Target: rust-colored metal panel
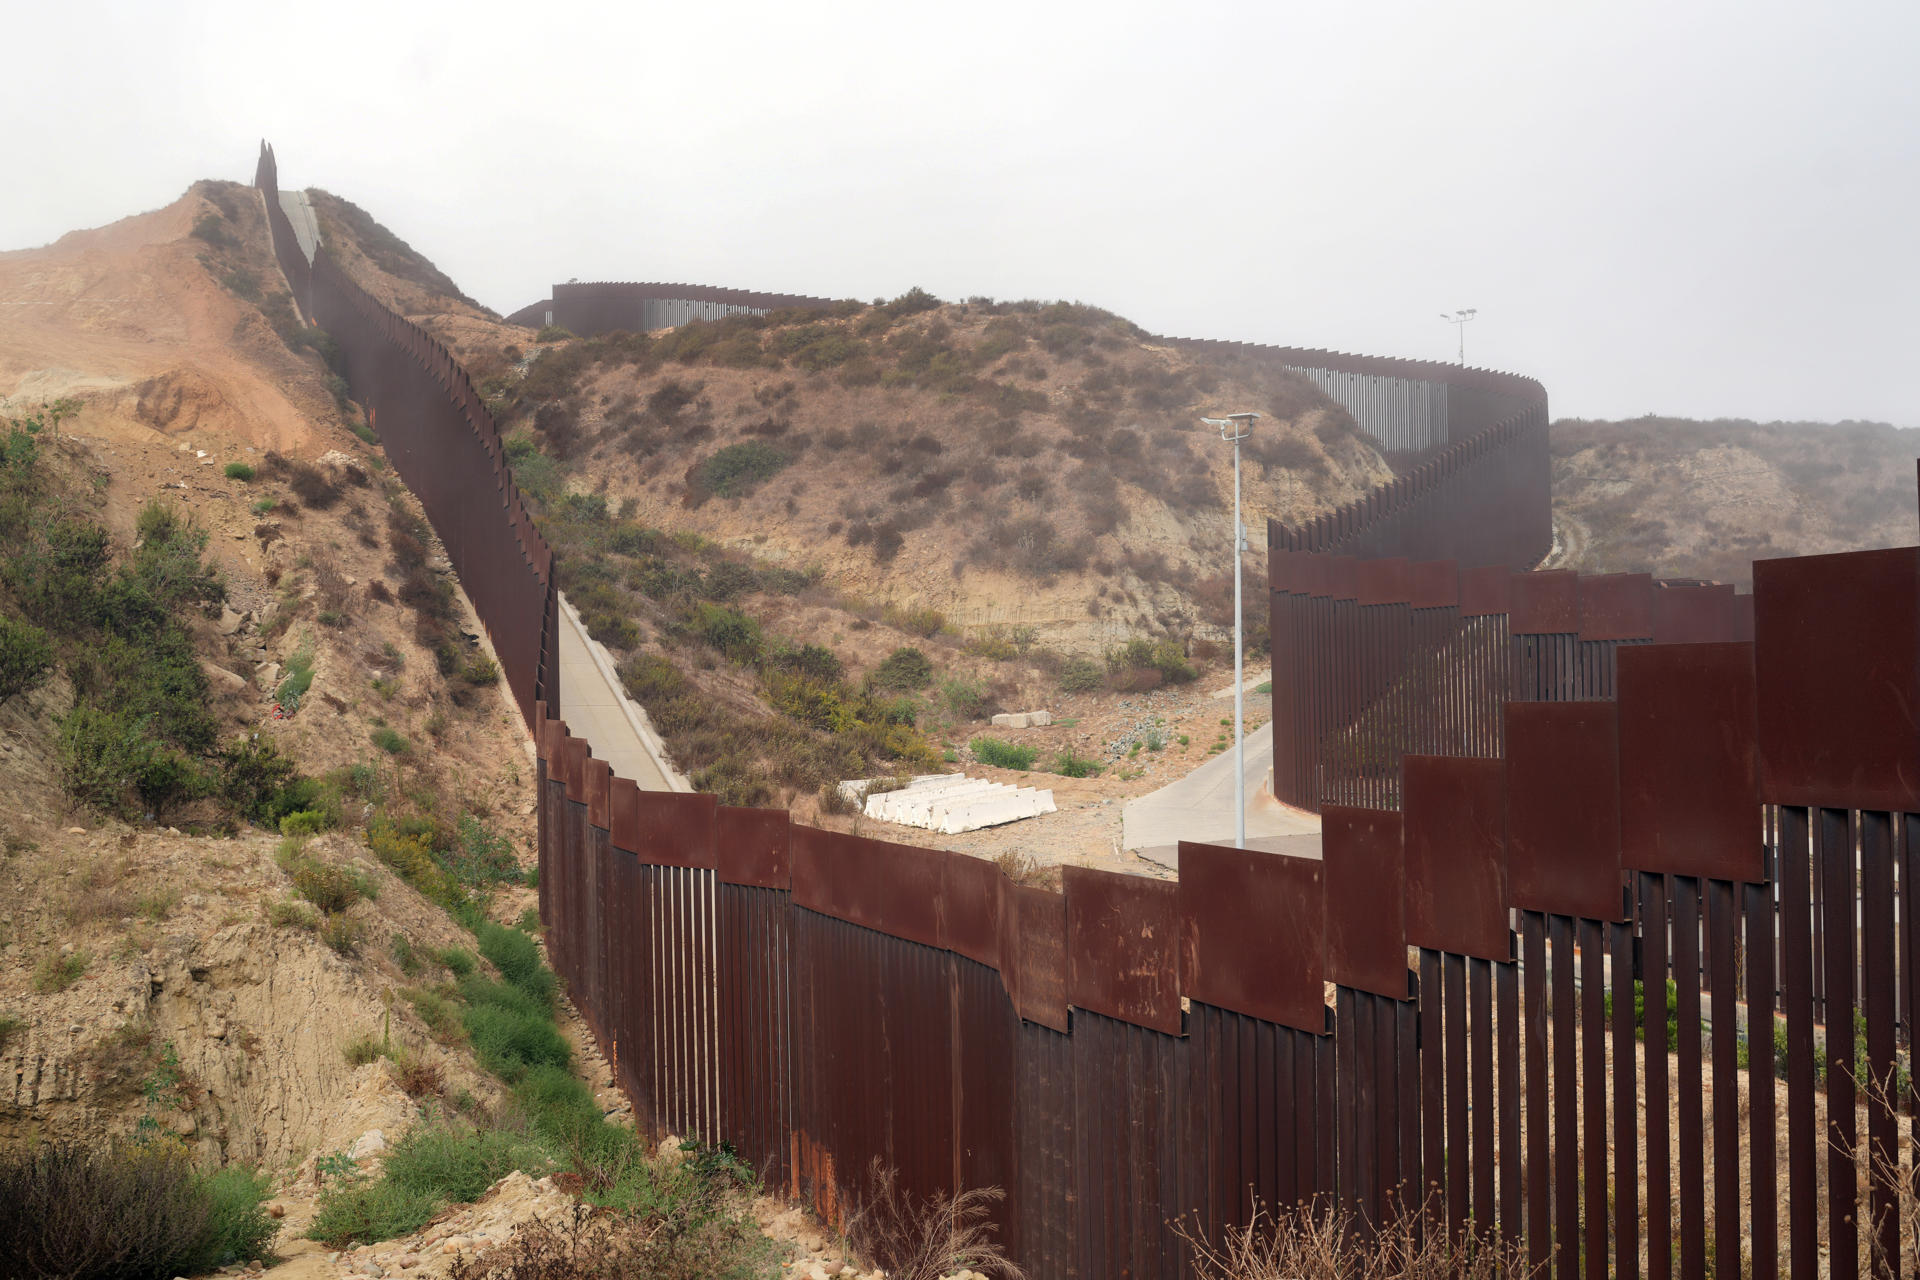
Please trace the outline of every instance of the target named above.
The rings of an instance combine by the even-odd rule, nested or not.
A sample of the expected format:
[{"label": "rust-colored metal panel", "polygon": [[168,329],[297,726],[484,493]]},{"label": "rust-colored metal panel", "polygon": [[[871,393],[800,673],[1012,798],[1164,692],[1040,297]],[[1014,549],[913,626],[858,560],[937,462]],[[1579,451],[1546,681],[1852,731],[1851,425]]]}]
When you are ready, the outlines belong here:
[{"label": "rust-colored metal panel", "polygon": [[570,801],[584,804],[586,800],[586,765],[591,756],[590,745],[584,739],[567,736],[562,743],[561,753],[567,796]]},{"label": "rust-colored metal panel", "polygon": [[716,801],[712,795],[636,790],[636,809],[628,829],[620,833],[619,847],[635,855],[641,863],[653,866],[713,869],[716,861]]},{"label": "rust-colored metal panel", "polygon": [[1653,637],[1656,643],[1707,643],[1737,640],[1733,586],[1727,585],[1675,585],[1661,587],[1654,592],[1654,618]]},{"label": "rust-colored metal panel", "polygon": [[1753,645],[1738,643],[1625,646],[1617,654],[1622,864],[1636,870],[1750,881],[1763,879]]},{"label": "rust-colored metal panel", "polygon": [[641,841],[640,790],[632,780],[614,776],[609,787],[610,832],[613,845],[616,849],[631,851]]},{"label": "rust-colored metal panel", "polygon": [[1776,803],[1903,811],[1920,810],[1920,547],[1755,562],[1754,592],[1760,740],[1766,800]]},{"label": "rust-colored metal panel", "polygon": [[1409,755],[1402,760],[1403,823],[1406,864],[1406,925],[1409,944],[1499,961],[1512,959],[1505,843],[1505,764],[1503,760]]},{"label": "rust-colored metal panel", "polygon": [[1613,574],[1579,578],[1578,583],[1579,630],[1582,640],[1598,641],[1647,639],[1653,636],[1653,581],[1649,574]]},{"label": "rust-colored metal panel", "polygon": [[1065,1033],[1068,1029],[1067,915],[1064,895],[1049,890],[1008,884],[1002,891],[1000,952],[1002,981],[1021,1019]]},{"label": "rust-colored metal panel", "polygon": [[606,761],[590,757],[585,763],[587,801],[590,823],[604,830],[610,829],[609,789],[612,773],[610,764]]},{"label": "rust-colored metal panel", "polygon": [[1296,591],[1317,597],[1325,597],[1333,594],[1332,558],[1328,555],[1316,553],[1301,553],[1296,562]]},{"label": "rust-colored metal panel", "polygon": [[1460,602],[1459,570],[1456,562],[1444,560],[1412,563],[1409,574],[1410,602],[1414,608],[1456,607]]},{"label": "rust-colored metal panel", "polygon": [[1326,953],[1324,868],[1321,861],[1183,841],[1179,847],[1182,987],[1184,994],[1217,1007],[1321,1035],[1329,1030],[1324,991]]},{"label": "rust-colored metal panel", "polygon": [[[1268,580],[1269,590],[1279,592],[1291,592],[1296,590],[1295,562],[1299,553],[1274,547],[1269,550],[1269,567]],[[1270,531],[1274,522],[1269,520]]]},{"label": "rust-colored metal panel", "polygon": [[1008,879],[995,863],[974,857],[952,856],[944,860],[941,899],[942,946],[970,959],[997,969],[1000,964],[1001,896]]},{"label": "rust-colored metal panel", "polygon": [[1348,555],[1331,556],[1329,586],[1331,595],[1337,599],[1356,599],[1358,592],[1358,562],[1355,557]]},{"label": "rust-colored metal panel", "polygon": [[1397,1000],[1409,995],[1404,902],[1390,887],[1404,883],[1404,855],[1402,845],[1402,816],[1400,812],[1329,805],[1323,811],[1323,857],[1326,912],[1326,960],[1328,981]]},{"label": "rust-colored metal panel", "polygon": [[1569,570],[1515,574],[1511,578],[1510,631],[1515,634],[1557,634],[1578,632],[1580,625],[1579,585],[1577,572]]},{"label": "rust-colored metal panel", "polygon": [[547,733],[548,729],[547,704],[543,698],[534,702],[534,714],[531,730],[537,758],[544,762],[549,758]]},{"label": "rust-colored metal panel", "polygon": [[1170,1034],[1181,1032],[1178,929],[1179,921],[1178,887],[1171,883],[1071,866],[1063,868],[1067,922],[1068,998],[1070,1005]]},{"label": "rust-colored metal panel", "polygon": [[719,805],[716,810],[715,840],[717,851],[717,875],[723,883],[778,889],[791,889],[791,873],[789,847],[790,820],[787,811]]},{"label": "rust-colored metal panel", "polygon": [[1510,582],[1514,575],[1504,566],[1495,565],[1462,569],[1459,575],[1460,611],[1462,616],[1480,616],[1509,613],[1511,595]]},{"label": "rust-colored metal panel", "polygon": [[940,904],[945,859],[955,855],[795,825],[790,837],[793,890],[797,905],[896,937],[934,947],[942,946]]},{"label": "rust-colored metal panel", "polygon": [[1410,564],[1406,558],[1388,558],[1376,560],[1360,560],[1356,567],[1357,598],[1360,605],[1406,604],[1411,595]]},{"label": "rust-colored metal panel", "polygon": [[1515,907],[1580,918],[1610,921],[1623,919],[1617,707],[1609,702],[1511,703],[1505,707],[1507,782],[1506,836],[1510,893]]}]

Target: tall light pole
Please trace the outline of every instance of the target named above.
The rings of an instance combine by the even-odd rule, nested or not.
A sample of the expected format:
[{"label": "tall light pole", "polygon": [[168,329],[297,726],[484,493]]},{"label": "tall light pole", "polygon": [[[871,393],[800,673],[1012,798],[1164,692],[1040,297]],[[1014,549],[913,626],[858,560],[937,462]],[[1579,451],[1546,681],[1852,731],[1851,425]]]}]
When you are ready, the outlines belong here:
[{"label": "tall light pole", "polygon": [[1459,362],[1464,365],[1464,325],[1474,319],[1477,314],[1477,309],[1468,308],[1455,311],[1452,315],[1442,313],[1441,317],[1445,322],[1455,325],[1459,337],[1458,356]]},{"label": "tall light pole", "polygon": [[1245,535],[1241,517],[1240,444],[1250,435],[1252,424],[1260,415],[1253,412],[1241,412],[1218,418],[1202,418],[1203,423],[1219,429],[1222,440],[1233,444],[1234,472],[1234,506],[1233,527],[1234,561],[1234,732],[1236,746],[1234,780],[1236,824],[1236,847],[1244,848],[1246,843],[1245,759],[1244,712],[1243,627],[1241,564]]}]

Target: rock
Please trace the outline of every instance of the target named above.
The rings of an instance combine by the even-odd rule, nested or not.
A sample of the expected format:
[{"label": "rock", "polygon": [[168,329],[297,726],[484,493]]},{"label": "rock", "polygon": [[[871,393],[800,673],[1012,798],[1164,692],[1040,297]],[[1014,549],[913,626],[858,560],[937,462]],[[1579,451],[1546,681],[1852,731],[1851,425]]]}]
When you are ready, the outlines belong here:
[{"label": "rock", "polygon": [[286,1212],[285,1205],[276,1202],[269,1205],[267,1209],[267,1213],[270,1218],[278,1220],[284,1217]]},{"label": "rock", "polygon": [[371,1129],[361,1135],[350,1148],[348,1153],[350,1157],[356,1160],[382,1153],[388,1148],[382,1131],[378,1129]]},{"label": "rock", "polygon": [[65,833],[72,835],[86,835],[87,831],[84,827],[72,826],[66,829]]},{"label": "rock", "polygon": [[407,1269],[415,1267],[419,1265],[420,1260],[417,1254],[408,1253],[402,1256],[398,1262],[399,1267],[403,1269]]},{"label": "rock", "polygon": [[234,611],[230,606],[223,606],[222,613],[218,626],[219,633],[225,636],[230,636],[236,634],[246,622],[246,614]]},{"label": "rock", "polygon": [[384,1280],[385,1270],[376,1264],[368,1263],[363,1267],[363,1272],[375,1280]]}]

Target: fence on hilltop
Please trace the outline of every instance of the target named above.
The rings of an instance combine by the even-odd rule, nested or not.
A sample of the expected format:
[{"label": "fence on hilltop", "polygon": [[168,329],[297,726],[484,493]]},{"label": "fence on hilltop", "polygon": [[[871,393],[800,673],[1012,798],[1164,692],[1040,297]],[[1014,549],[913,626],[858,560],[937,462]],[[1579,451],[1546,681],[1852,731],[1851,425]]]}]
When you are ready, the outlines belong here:
[{"label": "fence on hilltop", "polygon": [[[1436,456],[1385,490],[1300,529],[1270,528],[1276,649],[1276,753],[1325,817],[1322,861],[1184,843],[1174,884],[1068,867],[1062,894],[1012,885],[990,863],[792,825],[785,812],[721,807],[710,796],[643,793],[568,733],[547,644],[501,651],[535,696],[541,906],[552,960],[612,1061],[642,1129],[732,1144],[770,1182],[835,1220],[870,1160],[892,1165],[909,1192],[996,1185],[1001,1239],[1035,1277],[1179,1276],[1187,1259],[1175,1221],[1214,1239],[1264,1205],[1319,1201],[1373,1225],[1409,1202],[1430,1206],[1429,1229],[1505,1237],[1556,1276],[1864,1273],[1903,1230],[1893,1189],[1855,1164],[1896,1155],[1920,1130],[1908,1067],[1920,973],[1920,548],[1758,562],[1753,597],[1623,577],[1525,574],[1545,548],[1545,398],[1449,384],[1449,440]],[[450,359],[356,303],[337,270],[314,263],[315,308],[344,326],[354,393],[378,398],[381,433],[412,433],[416,473],[432,450],[486,449]],[[445,542],[482,566],[522,537],[505,468],[495,493],[463,522],[452,482],[429,508]],[[542,607],[531,588],[474,597],[497,636]],[[1404,363],[1340,356],[1335,371],[1405,379]],[[1452,416],[1482,392],[1485,422]]]}]

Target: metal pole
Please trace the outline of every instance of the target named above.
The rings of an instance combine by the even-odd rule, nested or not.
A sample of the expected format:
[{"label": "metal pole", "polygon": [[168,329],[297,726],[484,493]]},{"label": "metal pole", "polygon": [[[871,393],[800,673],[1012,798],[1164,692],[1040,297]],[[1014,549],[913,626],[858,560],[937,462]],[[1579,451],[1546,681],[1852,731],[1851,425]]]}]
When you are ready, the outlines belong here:
[{"label": "metal pole", "polygon": [[1244,689],[1242,583],[1241,567],[1244,530],[1242,525],[1240,471],[1241,433],[1236,433],[1234,440],[1234,606],[1235,627],[1234,728],[1236,744],[1235,783],[1236,847],[1244,849],[1246,842],[1245,757],[1245,739],[1243,725]]}]

